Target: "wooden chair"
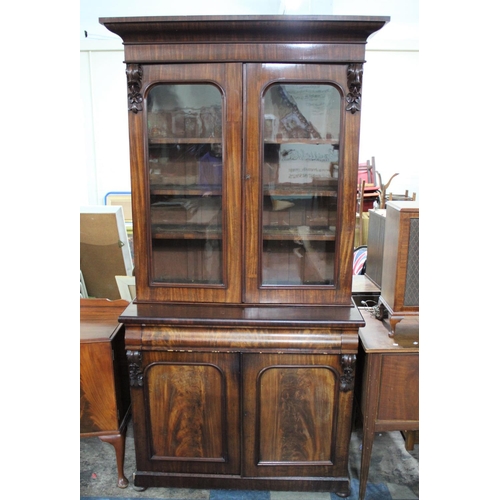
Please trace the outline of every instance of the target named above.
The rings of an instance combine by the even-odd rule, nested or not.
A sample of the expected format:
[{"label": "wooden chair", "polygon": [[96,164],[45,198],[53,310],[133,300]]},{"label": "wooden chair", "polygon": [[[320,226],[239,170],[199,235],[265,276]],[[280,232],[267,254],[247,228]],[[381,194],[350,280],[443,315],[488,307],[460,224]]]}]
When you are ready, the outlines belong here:
[{"label": "wooden chair", "polygon": [[358,163],[358,182],[365,180],[367,188],[369,186],[376,187],[377,183],[375,163],[375,157],[371,157],[371,163],[369,159],[364,163]]},{"label": "wooden chair", "polygon": [[380,194],[380,188],[377,182],[375,163],[375,158],[373,157],[364,163],[358,163],[358,184],[365,180],[365,186],[363,200],[363,211],[367,213],[370,208],[372,208],[375,201],[379,202]]},{"label": "wooden chair", "polygon": [[385,210],[386,194],[387,190],[390,184],[394,177],[395,177],[400,174],[398,173],[393,174],[389,180],[385,185],[382,181],[381,174],[377,172],[377,174],[379,179],[380,193],[381,191],[380,200],[380,208]]},{"label": "wooden chair", "polygon": [[392,192],[387,195],[386,196],[386,201],[416,201],[416,194],[417,193],[413,192],[412,196],[409,196],[409,191],[405,189],[405,194],[402,195],[394,194]]},{"label": "wooden chair", "polygon": [[358,185],[357,194],[356,217],[356,227],[358,235],[357,246],[364,245],[364,234],[363,213],[367,212],[373,205],[374,201],[378,200],[380,195],[379,188],[377,184],[377,180],[375,162],[375,157],[372,157],[371,160],[358,164]]}]

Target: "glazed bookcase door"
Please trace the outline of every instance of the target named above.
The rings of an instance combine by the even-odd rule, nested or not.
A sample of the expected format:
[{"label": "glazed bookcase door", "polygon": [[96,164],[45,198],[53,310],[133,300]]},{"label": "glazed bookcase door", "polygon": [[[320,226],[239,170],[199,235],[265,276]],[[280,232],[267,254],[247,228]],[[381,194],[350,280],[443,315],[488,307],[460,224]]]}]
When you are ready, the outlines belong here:
[{"label": "glazed bookcase door", "polygon": [[356,125],[360,115],[346,112],[345,93],[348,66],[292,65],[272,64],[249,64],[246,73],[247,103],[245,199],[246,205],[245,303],[313,303],[350,304],[351,287],[354,207],[346,207],[342,200],[352,198],[356,183],[357,153],[359,138]]},{"label": "glazed bookcase door", "polygon": [[240,235],[241,143],[237,138],[241,136],[241,65],[237,64],[143,66],[144,105],[142,112],[131,116],[131,141],[133,186],[134,225],[136,256],[137,301],[239,302],[241,295]]}]

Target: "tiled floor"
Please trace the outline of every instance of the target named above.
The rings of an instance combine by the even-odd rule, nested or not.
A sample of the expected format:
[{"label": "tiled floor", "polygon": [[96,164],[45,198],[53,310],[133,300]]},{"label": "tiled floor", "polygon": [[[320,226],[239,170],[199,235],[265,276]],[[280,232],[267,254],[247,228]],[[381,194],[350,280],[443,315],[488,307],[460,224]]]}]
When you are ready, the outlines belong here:
[{"label": "tiled floor", "polygon": [[[318,493],[296,492],[257,491],[231,490],[197,490],[194,494],[192,490],[177,490],[172,493],[179,496],[166,496],[162,498],[173,500],[188,500],[192,499],[205,500],[339,500],[339,497],[332,493],[322,492]],[[382,484],[378,485],[370,484],[365,496],[365,500],[394,500],[386,486]],[[358,482],[354,481],[351,495],[345,500],[356,500],[358,497],[357,492]],[[81,500],[111,500],[112,497],[82,497]],[[140,497],[144,500],[155,500],[154,498]]]},{"label": "tiled floor", "polygon": [[[144,491],[137,491],[131,484],[125,489],[116,488],[116,466],[113,447],[96,438],[80,440],[80,500],[90,499],[94,500],[131,499],[154,500],[158,499],[173,500],[340,500],[336,494],[321,492],[317,493],[295,492],[214,490],[204,490],[169,488],[149,488]],[[367,492],[364,500],[413,500],[418,499],[419,474],[418,470],[419,460],[418,444],[411,452],[406,451],[402,434],[396,431],[376,434],[372,454]],[[361,441],[361,431],[356,431],[352,434],[350,452],[351,495],[345,500],[358,500]],[[130,429],[126,441],[125,474],[131,481],[135,468],[135,453],[132,433]]]}]

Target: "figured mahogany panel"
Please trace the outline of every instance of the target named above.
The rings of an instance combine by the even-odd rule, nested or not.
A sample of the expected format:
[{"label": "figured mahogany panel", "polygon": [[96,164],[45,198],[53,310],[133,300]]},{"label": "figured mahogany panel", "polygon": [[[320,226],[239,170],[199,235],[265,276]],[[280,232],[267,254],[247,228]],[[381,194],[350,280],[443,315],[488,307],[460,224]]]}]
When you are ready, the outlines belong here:
[{"label": "figured mahogany panel", "polygon": [[147,371],[147,396],[149,403],[149,413],[152,424],[151,435],[152,455],[156,457],[178,459],[210,459],[223,461],[226,447],[224,441],[223,405],[224,385],[223,375],[215,365],[167,363],[153,364]]},{"label": "figured mahogany panel", "polygon": [[380,391],[378,415],[378,420],[419,420],[419,359],[418,354],[383,355],[381,359],[380,386]]},{"label": "figured mahogany panel", "polygon": [[128,301],[100,299],[80,299],[80,432],[84,434],[118,431],[130,404],[130,395],[128,389],[128,379],[124,354],[124,327],[118,323],[118,317],[128,305]]},{"label": "figured mahogany panel", "polygon": [[331,447],[334,418],[336,377],[334,372],[328,367],[277,366],[268,368],[261,373],[258,381],[259,427],[259,464],[268,463],[326,462],[331,464]]},{"label": "figured mahogany panel", "polygon": [[111,347],[111,343],[86,343],[80,344],[80,432],[84,433],[118,429],[119,425],[117,410],[116,395]]},{"label": "figured mahogany panel", "polygon": [[143,385],[133,390],[134,399],[141,401],[144,411],[133,417],[138,419],[141,429],[136,436],[136,447],[138,451],[138,463],[146,462],[151,470],[178,472],[223,473],[239,473],[239,397],[238,390],[239,356],[235,354],[211,353],[147,352],[142,357]]},{"label": "figured mahogany panel", "polygon": [[342,378],[345,374],[340,355],[282,354],[244,354],[242,371],[246,374],[243,380],[243,391],[245,395],[243,402],[244,416],[243,426],[245,475],[259,477],[307,476],[312,477],[347,476],[348,454],[348,445],[350,437],[350,406],[352,402],[352,390],[342,391]]}]

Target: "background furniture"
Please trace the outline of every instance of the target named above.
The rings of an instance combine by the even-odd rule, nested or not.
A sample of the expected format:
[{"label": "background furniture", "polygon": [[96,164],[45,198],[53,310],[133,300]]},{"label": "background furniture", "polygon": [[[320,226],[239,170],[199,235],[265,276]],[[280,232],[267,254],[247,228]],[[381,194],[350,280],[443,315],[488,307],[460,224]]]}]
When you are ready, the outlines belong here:
[{"label": "background furniture", "polygon": [[[358,168],[358,185],[360,185],[364,182],[363,192],[361,197],[363,200],[363,212],[367,212],[372,208],[375,201],[379,201],[380,197],[380,188],[378,185],[376,168],[375,163],[375,156],[363,163],[359,163]],[[358,187],[358,196],[361,190]]]},{"label": "background furniture", "polygon": [[363,212],[360,219],[357,212],[356,217],[356,226],[354,247],[362,246],[363,245],[367,245],[368,240],[367,236],[369,227],[369,212]]},{"label": "background furniture", "polygon": [[128,382],[128,374],[124,346],[124,326],[118,323],[117,319],[129,302],[120,300],[112,301],[105,299],[80,299],[80,437],[98,437],[103,441],[111,444],[115,449],[118,474],[118,487],[123,488],[127,487],[128,481],[123,472],[125,448],[125,437],[127,422],[130,415],[130,398]]},{"label": "background furniture", "polygon": [[355,239],[355,246],[357,247],[361,246],[365,244],[365,239],[364,235],[367,233],[364,230],[365,223],[364,202],[365,180],[360,180],[358,186],[357,192],[356,213],[357,239]]},{"label": "background furniture", "polygon": [[370,163],[370,159],[363,163],[359,163],[358,168],[358,182],[364,179],[368,187],[376,187],[377,181],[376,174],[375,159],[373,156]]},{"label": "background furniture", "polygon": [[383,268],[384,242],[385,234],[385,227],[386,209],[369,209],[369,219],[367,245],[369,252],[366,263],[366,275],[376,286],[381,287]]},{"label": "background furniture", "polygon": [[116,276],[115,278],[119,291],[121,299],[131,302],[135,299],[136,295],[136,291],[135,276]]},{"label": "background furniture", "polygon": [[399,173],[396,173],[391,176],[389,180],[385,185],[382,181],[381,173],[377,172],[377,175],[379,179],[380,193],[380,204],[379,208],[382,209],[386,209],[387,190],[389,186],[394,178],[395,177],[399,175]]},{"label": "background furniture", "polygon": [[386,194],[386,202],[389,201],[416,201],[416,195],[415,191],[410,197],[408,189],[407,191],[406,189],[404,194],[395,194],[391,192],[390,192]]},{"label": "background furniture", "polygon": [[351,297],[362,78],[366,38],[389,21],[386,17],[286,16],[194,16],[188,17],[110,18],[99,21],[124,40],[128,92],[136,298],[119,319],[126,325],[126,346],[129,365],[137,465],[135,486],[162,486],[296,490],[329,490],[348,497],[350,490],[348,461],[358,329],[364,322]]},{"label": "background furniture", "polygon": [[375,202],[379,202],[380,198],[380,189],[377,184],[377,180],[375,164],[375,159],[373,156],[370,163],[369,159],[364,163],[359,163],[358,168],[358,181],[356,211],[356,221],[357,231],[355,235],[355,247],[367,244],[367,236],[369,221],[369,210],[373,208]]},{"label": "background furniture", "polygon": [[[364,310],[363,315],[366,321],[366,326],[360,329],[359,362],[360,371],[358,375],[362,381],[361,392],[357,391],[357,398],[360,407],[363,426],[363,445],[361,462],[359,499],[363,500],[365,494],[372,448],[375,433],[395,430],[410,431],[406,439],[414,440],[413,433],[419,429],[419,342],[418,318],[407,318],[398,324],[393,338],[389,338],[389,325],[373,318],[368,310]],[[410,442],[407,448],[412,447]]]},{"label": "background furniture", "polygon": [[387,202],[385,228],[380,302],[381,316],[387,311],[389,315],[392,333],[396,323],[406,316],[414,316],[419,314],[419,212],[418,203],[413,201],[401,201],[399,202]]},{"label": "background furniture", "polygon": [[80,208],[80,265],[89,297],[114,299],[120,299],[120,295],[115,278],[116,275],[132,275],[133,269],[132,258],[124,218],[122,206],[89,206]]},{"label": "background furniture", "polygon": [[82,273],[80,269],[80,298],[88,298],[88,293],[86,287],[84,278]]},{"label": "background furniture", "polygon": [[123,211],[124,219],[127,230],[131,227],[133,219],[132,215],[131,196],[131,192],[108,192],[104,198],[105,205],[110,206],[121,206]]}]

